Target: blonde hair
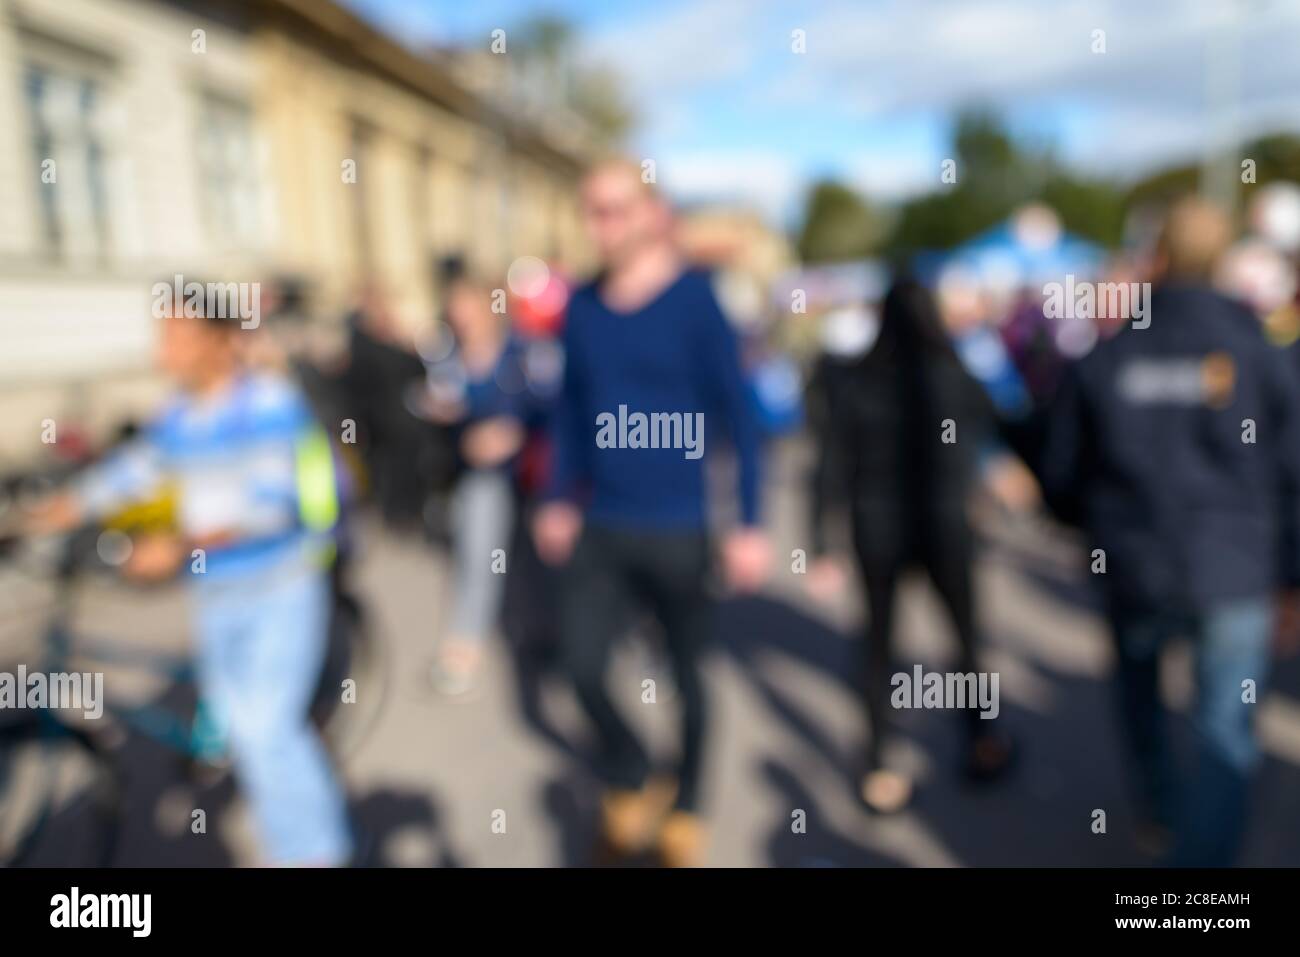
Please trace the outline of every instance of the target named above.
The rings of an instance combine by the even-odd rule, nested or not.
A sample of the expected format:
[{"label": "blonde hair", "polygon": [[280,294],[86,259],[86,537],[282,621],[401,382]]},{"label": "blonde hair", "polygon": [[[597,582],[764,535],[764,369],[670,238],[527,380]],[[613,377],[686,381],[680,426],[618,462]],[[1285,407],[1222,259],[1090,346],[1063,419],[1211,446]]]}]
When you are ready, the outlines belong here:
[{"label": "blonde hair", "polygon": [[662,196],[655,182],[645,180],[642,163],[625,155],[619,154],[607,154],[588,166],[583,174],[582,179],[585,183],[605,173],[616,173],[635,180],[650,197],[662,202]]}]

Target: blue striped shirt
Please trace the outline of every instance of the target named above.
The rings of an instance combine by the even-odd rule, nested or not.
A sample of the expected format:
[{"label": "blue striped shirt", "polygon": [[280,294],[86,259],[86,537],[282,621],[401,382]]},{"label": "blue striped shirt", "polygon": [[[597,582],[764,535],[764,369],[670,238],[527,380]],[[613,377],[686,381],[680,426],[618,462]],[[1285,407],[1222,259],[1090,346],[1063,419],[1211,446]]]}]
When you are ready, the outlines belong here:
[{"label": "blue striped shirt", "polygon": [[300,520],[296,453],[299,443],[317,427],[302,393],[286,379],[266,374],[244,374],[215,396],[175,395],[142,433],[83,474],[75,490],[87,516],[99,519],[124,505],[156,495],[168,482],[176,487],[178,531],[187,538],[199,540],[216,535],[233,536],[229,544],[206,548],[202,578],[217,579],[257,575],[282,564],[310,562],[326,547],[320,535],[311,533]]}]

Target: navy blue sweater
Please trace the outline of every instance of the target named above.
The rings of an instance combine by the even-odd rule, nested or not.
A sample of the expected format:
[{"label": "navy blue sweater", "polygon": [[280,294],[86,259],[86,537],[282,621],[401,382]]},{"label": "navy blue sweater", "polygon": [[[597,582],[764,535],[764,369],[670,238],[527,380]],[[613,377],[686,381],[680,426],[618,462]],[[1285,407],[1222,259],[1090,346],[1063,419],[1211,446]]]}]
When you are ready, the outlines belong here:
[{"label": "navy blue sweater", "polygon": [[594,283],[578,289],[571,298],[564,335],[565,373],[555,421],[555,457],[551,496],[583,503],[589,520],[607,526],[649,529],[703,529],[705,525],[705,455],[721,441],[729,440],[738,458],[740,517],[746,525],[759,521],[759,441],[754,412],[740,366],[736,338],[716,302],[708,273],[690,269],[644,307],[631,313],[620,313],[603,304]]}]

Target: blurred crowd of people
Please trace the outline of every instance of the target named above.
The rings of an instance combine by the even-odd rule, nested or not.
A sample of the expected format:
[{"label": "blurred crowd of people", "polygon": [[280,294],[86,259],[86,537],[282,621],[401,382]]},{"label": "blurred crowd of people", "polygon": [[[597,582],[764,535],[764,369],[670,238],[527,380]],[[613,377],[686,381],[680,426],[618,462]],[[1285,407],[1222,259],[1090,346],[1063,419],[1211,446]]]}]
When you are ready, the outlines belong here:
[{"label": "blurred crowd of people", "polygon": [[[1045,509],[1082,530],[1115,636],[1118,705],[1149,846],[1161,860],[1181,864],[1231,864],[1247,817],[1248,783],[1259,753],[1251,722],[1278,634],[1294,639],[1300,576],[1300,201],[1279,190],[1239,244],[1225,215],[1196,199],[1173,205],[1154,240],[1078,280],[1152,284],[1149,326],[1106,310],[1062,321],[1046,317],[1039,273],[1008,289],[956,272],[899,271],[881,301],[851,304],[820,317],[822,340],[802,398],[767,332],[732,323],[714,277],[689,263],[674,241],[672,210],[634,164],[607,162],[583,180],[583,215],[602,269],[584,286],[548,274],[525,296],[506,277],[480,276],[456,258],[438,264],[443,314],[418,338],[400,328],[379,285],[360,291],[343,350],[323,349],[291,289],[260,333],[174,314],[165,320],[161,361],[177,396],[151,425],[34,517],[33,529],[68,527],[179,476],[181,504],[177,540],[149,573],[179,568],[197,543],[210,553],[194,597],[202,695],[224,719],[228,746],[255,807],[268,859],[278,863],[344,863],[351,850],[341,819],[341,788],[305,722],[305,695],[317,669],[328,537],[334,562],[349,549],[348,515],[366,497],[393,529],[419,529],[451,555],[452,588],[429,676],[439,692],[457,697],[475,689],[485,642],[502,629],[549,652],[570,681],[594,734],[605,849],[617,857],[652,848],[671,866],[700,862],[707,838],[701,767],[726,742],[710,736],[710,696],[700,663],[714,628],[713,564],[730,594],[761,589],[774,564],[762,508],[764,447],[804,417],[817,450],[808,489],[809,590],[824,598],[851,581],[840,555],[852,554],[866,597],[860,799],[879,815],[907,807],[914,784],[890,759],[896,588],[911,567],[925,569],[950,616],[963,674],[987,671],[973,571],[980,545],[969,504],[980,486],[1012,513]],[[639,611],[661,624],[681,717],[676,758],[663,774],[605,682],[611,647]],[[1173,638],[1189,639],[1197,663],[1195,767],[1180,768],[1169,742],[1157,682],[1160,652]],[[1019,755],[1013,736],[967,707],[965,771],[984,782],[1002,778]],[[702,413],[704,457],[685,455],[682,432],[600,439],[601,420],[626,423],[628,410],[678,422]],[[323,425],[333,444],[328,479],[311,479],[303,444]],[[728,508],[715,508],[705,470],[718,450],[732,461]],[[333,509],[304,502],[325,483],[338,497]]]},{"label": "blurred crowd of people", "polygon": [[[887,687],[892,598],[899,568],[908,560],[924,566],[952,616],[964,670],[975,670],[978,642],[970,576],[973,550],[966,509],[977,482],[1010,514],[1048,510],[1059,522],[1081,528],[1114,637],[1119,712],[1133,771],[1143,845],[1167,863],[1223,866],[1234,862],[1248,816],[1250,775],[1259,758],[1252,720],[1276,651],[1295,651],[1300,523],[1300,347],[1297,343],[1300,189],[1284,184],[1265,189],[1252,207],[1247,238],[1235,241],[1231,218],[1207,203],[1189,198],[1172,203],[1149,242],[1106,262],[1054,262],[1048,276],[1059,283],[1073,266],[1068,288],[1089,286],[1091,308],[1053,316],[1042,273],[1003,271],[996,283],[960,267],[936,271],[932,296],[908,281],[897,282],[879,307],[870,303],[833,311],[816,374],[813,424],[822,448],[811,501],[815,523],[832,504],[850,505],[852,541],[868,596],[868,708],[876,741],[888,727]],[[1188,640],[1196,663],[1192,715],[1198,745],[1190,766],[1181,766],[1171,741],[1159,684],[1161,654],[1176,638]],[[906,802],[910,783],[889,773],[880,785],[891,807]],[[973,442],[945,447],[937,437],[943,421],[959,423]],[[994,738],[989,753],[1014,754]],[[837,580],[825,567],[812,580]]]}]

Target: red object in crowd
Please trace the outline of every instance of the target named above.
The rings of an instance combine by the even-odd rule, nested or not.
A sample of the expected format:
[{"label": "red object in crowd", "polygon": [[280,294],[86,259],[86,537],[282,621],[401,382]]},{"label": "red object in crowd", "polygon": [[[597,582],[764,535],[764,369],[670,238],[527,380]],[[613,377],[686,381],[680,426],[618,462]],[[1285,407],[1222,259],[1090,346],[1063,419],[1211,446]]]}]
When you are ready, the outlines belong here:
[{"label": "red object in crowd", "polygon": [[515,296],[513,301],[511,312],[516,327],[523,335],[533,337],[553,337],[558,335],[563,325],[563,318],[570,294],[569,284],[552,270],[545,285],[537,294],[530,297]]}]

